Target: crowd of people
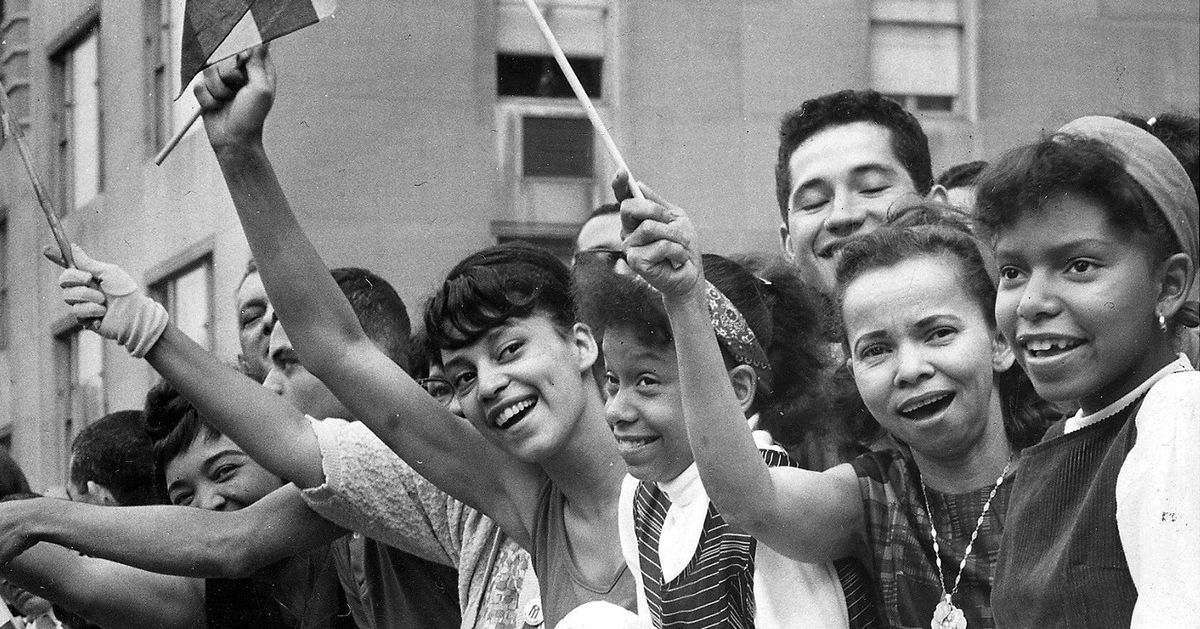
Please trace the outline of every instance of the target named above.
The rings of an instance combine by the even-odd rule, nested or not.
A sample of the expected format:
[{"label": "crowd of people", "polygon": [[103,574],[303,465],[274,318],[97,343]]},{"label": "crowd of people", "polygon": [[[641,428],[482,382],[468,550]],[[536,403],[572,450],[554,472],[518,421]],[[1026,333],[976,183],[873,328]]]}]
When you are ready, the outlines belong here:
[{"label": "crowd of people", "polygon": [[67,499],[33,495],[16,465],[0,459],[0,573],[5,601],[33,627],[71,627],[646,628],[725,627],[916,628],[1200,626],[1200,377],[1197,373],[1197,117],[1084,116],[986,162],[954,166],[935,179],[926,136],[915,116],[876,92],[847,90],[812,98],[782,119],[776,176],[782,256],[724,256],[704,250],[688,212],[622,172],[613,181],[614,201],[599,208],[580,229],[571,266],[531,244],[504,244],[472,253],[451,269],[413,327],[406,306],[385,279],[359,267],[329,270],[297,221],[268,158],[261,133],[275,97],[274,66],[263,47],[210,67],[197,89],[208,135],[254,256],[237,290],[242,353],[234,369],[189,339],[117,264],[94,260],[79,248],[59,279],[63,298],[79,321],[146,361],[162,376],[141,410],[116,413],[90,425],[74,442]]}]

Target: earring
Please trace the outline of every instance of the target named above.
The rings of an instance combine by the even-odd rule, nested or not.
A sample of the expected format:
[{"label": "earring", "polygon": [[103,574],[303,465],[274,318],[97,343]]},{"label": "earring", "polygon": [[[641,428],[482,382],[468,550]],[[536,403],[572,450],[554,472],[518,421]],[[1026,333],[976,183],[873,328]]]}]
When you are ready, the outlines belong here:
[{"label": "earring", "polygon": [[1157,315],[1157,320],[1161,331],[1165,333],[1167,330],[1167,325],[1166,320],[1164,314],[1160,311],[1156,311]]}]

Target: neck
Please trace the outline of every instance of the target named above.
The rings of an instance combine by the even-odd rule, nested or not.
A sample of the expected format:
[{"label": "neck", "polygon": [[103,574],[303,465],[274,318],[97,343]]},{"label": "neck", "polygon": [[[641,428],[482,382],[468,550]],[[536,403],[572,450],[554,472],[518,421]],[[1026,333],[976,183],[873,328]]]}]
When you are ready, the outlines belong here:
[{"label": "neck", "polygon": [[1086,416],[1097,412],[1116,401],[1135,389],[1161,369],[1176,360],[1177,355],[1168,343],[1161,343],[1151,351],[1147,352],[1144,359],[1116,382],[1080,399],[1077,404]]},{"label": "neck", "polygon": [[567,508],[582,514],[598,514],[615,511],[620,492],[621,482],[626,470],[624,463],[617,450],[616,443],[605,421],[603,405],[598,392],[589,387],[581,418],[576,423],[576,429],[562,450],[542,462],[542,468],[566,498]]},{"label": "neck", "polygon": [[1011,460],[1013,452],[1005,433],[998,395],[993,390],[987,425],[977,440],[963,451],[948,454],[936,453],[924,453],[913,449],[913,456],[920,470],[923,481],[927,487],[945,493],[964,493],[994,484]]}]

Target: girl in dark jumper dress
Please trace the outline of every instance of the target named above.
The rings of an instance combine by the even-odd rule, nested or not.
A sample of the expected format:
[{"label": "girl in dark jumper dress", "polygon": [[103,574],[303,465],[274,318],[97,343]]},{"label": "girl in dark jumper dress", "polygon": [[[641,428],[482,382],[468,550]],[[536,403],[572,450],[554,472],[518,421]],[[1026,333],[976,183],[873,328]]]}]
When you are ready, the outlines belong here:
[{"label": "girl in dark jumper dress", "polygon": [[1078,119],[1048,138],[1005,154],[980,180],[979,218],[992,238],[1000,277],[995,317],[1041,396],[1078,407],[1080,412],[1050,430],[1043,442],[1026,451],[1013,493],[1001,547],[993,603],[998,623],[1008,627],[1193,626],[1200,608],[1200,375],[1177,350],[1180,327],[1197,325],[1194,281],[1197,244],[1197,198],[1188,176],[1166,147],[1149,133],[1117,119],[1096,116]]}]

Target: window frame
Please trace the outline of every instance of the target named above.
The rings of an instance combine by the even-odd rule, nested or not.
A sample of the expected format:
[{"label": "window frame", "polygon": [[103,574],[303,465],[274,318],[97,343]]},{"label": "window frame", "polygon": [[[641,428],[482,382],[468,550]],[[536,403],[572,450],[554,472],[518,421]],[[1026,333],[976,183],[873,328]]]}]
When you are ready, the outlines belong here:
[{"label": "window frame", "polygon": [[[102,77],[103,53],[99,8],[95,5],[73,22],[46,46],[50,74],[49,93],[51,105],[50,111],[52,132],[48,134],[53,162],[54,195],[57,201],[57,212],[61,217],[94,204],[104,194],[105,184],[103,85]],[[75,143],[77,96],[72,88],[75,80],[75,53],[89,38],[94,38],[96,51],[95,93],[96,97],[96,175],[96,187],[94,196],[76,205],[76,172],[78,148]]]}]

